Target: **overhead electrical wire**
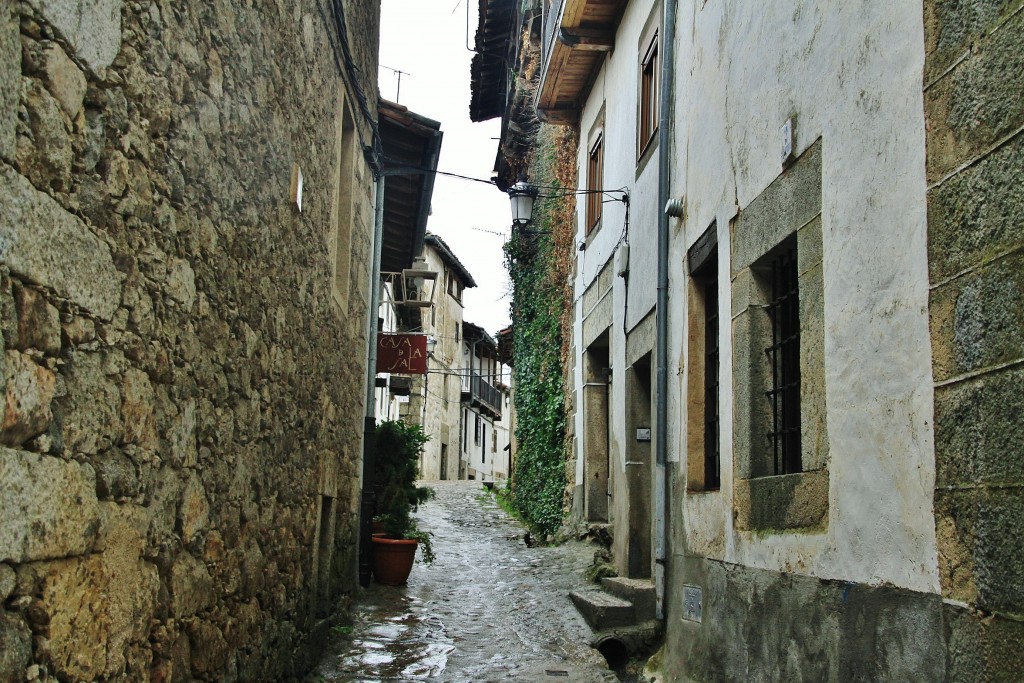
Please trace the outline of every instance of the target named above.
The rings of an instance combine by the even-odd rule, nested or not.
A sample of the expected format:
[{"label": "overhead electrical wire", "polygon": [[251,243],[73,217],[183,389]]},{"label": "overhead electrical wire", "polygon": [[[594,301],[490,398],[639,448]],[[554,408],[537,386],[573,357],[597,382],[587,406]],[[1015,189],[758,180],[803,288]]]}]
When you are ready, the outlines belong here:
[{"label": "overhead electrical wire", "polygon": [[[599,189],[595,190],[573,189],[556,186],[532,186],[537,189],[552,194],[540,194],[539,198],[557,198],[569,196],[596,194],[606,195],[610,197],[606,202],[614,201],[619,202],[624,201],[624,197],[618,197],[612,196],[618,194],[627,195],[628,191],[627,187],[612,189]],[[462,174],[406,164],[401,164],[388,169],[389,174],[399,174],[403,171],[407,171],[411,174],[433,174],[496,186],[494,179],[486,179],[469,176]],[[399,163],[397,161],[385,156],[382,161]]]},{"label": "overhead electrical wire", "polygon": [[347,76],[350,90],[354,93],[360,112],[370,128],[372,138],[368,146],[360,126],[356,126],[356,130],[364,156],[373,171],[375,177],[380,175],[383,157],[383,147],[377,123],[377,119],[370,110],[367,97],[361,85],[360,70],[352,55],[344,11],[341,0],[329,0],[333,22],[328,18],[320,0],[318,0],[317,7],[325,24],[334,26],[338,45],[332,40],[331,45],[335,63],[343,77]]}]

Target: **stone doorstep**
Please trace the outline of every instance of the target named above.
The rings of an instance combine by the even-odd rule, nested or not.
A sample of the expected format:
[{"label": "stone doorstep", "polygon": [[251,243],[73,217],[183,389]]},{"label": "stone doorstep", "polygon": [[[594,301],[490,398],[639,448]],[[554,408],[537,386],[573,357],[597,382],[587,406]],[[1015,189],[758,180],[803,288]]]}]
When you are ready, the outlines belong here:
[{"label": "stone doorstep", "polygon": [[632,603],[635,611],[635,618],[638,623],[656,619],[656,591],[653,581],[649,579],[639,579],[620,577],[604,577],[601,582],[603,589],[614,596]]},{"label": "stone doorstep", "polygon": [[628,626],[635,623],[634,607],[632,603],[609,594],[599,589],[588,589],[579,591],[571,591],[569,596],[579,612],[593,629],[599,631],[621,626]]}]

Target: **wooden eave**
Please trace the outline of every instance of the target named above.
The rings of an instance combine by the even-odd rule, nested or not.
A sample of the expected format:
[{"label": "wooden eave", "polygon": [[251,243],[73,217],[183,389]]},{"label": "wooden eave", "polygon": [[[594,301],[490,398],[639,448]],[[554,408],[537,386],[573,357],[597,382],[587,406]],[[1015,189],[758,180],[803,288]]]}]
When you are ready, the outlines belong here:
[{"label": "wooden eave", "polygon": [[475,38],[475,53],[471,63],[470,121],[480,122],[504,115],[508,93],[510,65],[514,59],[519,26],[516,22],[518,18],[516,0],[479,0],[478,12],[479,22]]},{"label": "wooden eave", "polygon": [[614,48],[614,36],[628,0],[564,0],[561,6],[561,15],[556,23],[551,21],[545,43],[549,50],[543,62],[536,104],[538,117],[551,124],[571,125],[577,122],[582,101],[591,86],[606,53]]},{"label": "wooden eave", "polygon": [[384,194],[381,257],[381,269],[385,272],[396,272],[409,267],[423,246],[441,143],[443,136],[438,122],[412,112],[407,107],[381,99],[378,112],[379,127],[384,154],[385,190]]}]

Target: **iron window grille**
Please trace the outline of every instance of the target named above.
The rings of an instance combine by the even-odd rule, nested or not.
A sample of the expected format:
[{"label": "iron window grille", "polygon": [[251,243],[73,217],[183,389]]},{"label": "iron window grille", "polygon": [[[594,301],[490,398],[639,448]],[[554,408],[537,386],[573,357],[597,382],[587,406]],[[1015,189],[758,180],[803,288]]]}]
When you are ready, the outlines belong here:
[{"label": "iron window grille", "polygon": [[772,410],[772,431],[767,435],[772,447],[775,474],[788,474],[801,472],[800,388],[800,331],[798,271],[795,247],[788,247],[771,262],[772,297],[767,309],[772,323],[772,344],[764,350],[770,362],[772,373],[772,389],[766,393],[770,401]]}]

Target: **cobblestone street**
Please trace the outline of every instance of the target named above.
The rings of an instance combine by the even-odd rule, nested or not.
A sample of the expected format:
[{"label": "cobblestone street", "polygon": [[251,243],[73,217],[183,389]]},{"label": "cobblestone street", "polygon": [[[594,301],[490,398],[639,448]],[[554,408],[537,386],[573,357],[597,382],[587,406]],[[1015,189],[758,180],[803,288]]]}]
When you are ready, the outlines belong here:
[{"label": "cobblestone street", "polygon": [[585,584],[584,571],[593,558],[593,547],[578,542],[556,547],[528,547],[523,540],[524,529],[501,510],[479,482],[432,482],[438,497],[420,508],[420,527],[433,532],[437,560],[430,567],[417,561],[407,586],[395,588],[373,584],[358,600],[351,632],[337,636],[310,681],[359,682],[431,679],[456,682],[517,681],[618,681],[598,652],[587,646],[592,633],[568,599],[568,592]]}]

